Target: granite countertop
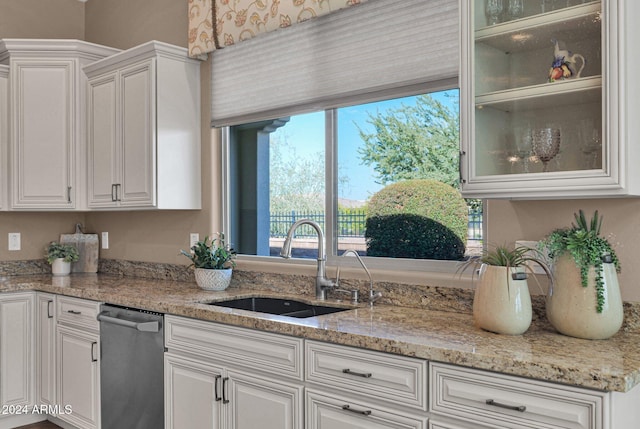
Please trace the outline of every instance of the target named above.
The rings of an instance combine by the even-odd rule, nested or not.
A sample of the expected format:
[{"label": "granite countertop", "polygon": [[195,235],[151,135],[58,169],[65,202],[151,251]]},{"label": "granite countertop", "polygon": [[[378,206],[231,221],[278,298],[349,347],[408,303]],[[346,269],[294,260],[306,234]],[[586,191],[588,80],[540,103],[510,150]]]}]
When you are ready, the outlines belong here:
[{"label": "granite countertop", "polygon": [[[273,291],[233,286],[223,292],[210,292],[199,289],[196,283],[89,274],[74,274],[68,277],[52,277],[48,275],[14,276],[0,278],[0,292],[35,290],[111,303],[306,338],[461,365],[481,369],[602,390],[625,392],[640,383],[640,332],[634,331],[626,332],[622,330],[611,339],[596,341],[577,339],[561,335],[545,324],[535,322],[523,336],[510,336],[494,334],[475,328],[471,314],[387,305],[363,306],[346,311],[304,319],[298,319],[207,305],[210,302],[245,296],[279,296],[313,302],[312,297],[296,295],[279,294]],[[344,303],[324,301],[325,305],[349,305]]]}]

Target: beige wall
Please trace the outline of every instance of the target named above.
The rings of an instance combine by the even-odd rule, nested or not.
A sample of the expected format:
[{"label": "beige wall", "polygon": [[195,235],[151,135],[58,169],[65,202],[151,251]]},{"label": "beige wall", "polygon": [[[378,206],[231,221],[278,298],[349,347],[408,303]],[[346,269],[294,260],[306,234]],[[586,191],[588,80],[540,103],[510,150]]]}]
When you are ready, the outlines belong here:
[{"label": "beige wall", "polygon": [[[212,149],[210,128],[209,63],[202,63],[202,125],[203,211],[66,213],[30,213],[0,212],[0,260],[18,260],[42,258],[45,244],[58,238],[60,233],[72,233],[77,222],[85,224],[85,232],[110,232],[110,249],[101,251],[101,257],[122,259],[176,263],[187,263],[187,259],[178,256],[179,248],[188,248],[189,232],[197,232],[203,235],[218,231],[220,220],[218,204],[213,202],[219,199],[219,177],[212,177],[212,165],[219,165],[219,148]],[[90,0],[86,3],[75,0],[0,0],[0,37],[49,38],[77,38],[100,44],[126,49],[153,39],[187,47],[187,0]],[[8,252],[7,236],[8,232],[20,232],[22,236],[22,250]]]},{"label": "beige wall", "polygon": [[543,201],[489,201],[488,206],[488,239],[490,244],[513,243],[517,239],[539,240],[554,229],[570,226],[574,218],[573,214],[582,208],[589,219],[596,209],[604,217],[601,233],[613,244],[621,262],[622,270],[619,277],[624,300],[640,302],[640,283],[637,279],[640,275],[640,264],[635,260],[640,251],[640,199],[622,199],[561,200]]},{"label": "beige wall", "polygon": [[[209,130],[209,83],[210,61],[202,64],[202,131],[203,211],[70,213],[0,213],[0,260],[41,258],[43,246],[62,232],[72,232],[75,222],[84,222],[89,232],[109,231],[111,249],[102,252],[102,257],[122,259],[176,263],[187,263],[185,259],[178,256],[179,249],[188,247],[188,232],[210,233],[220,230],[220,151],[218,135]],[[88,41],[125,49],[153,39],[186,46],[187,28],[187,0],[89,0],[86,4],[73,0],[0,0],[0,37],[20,37],[83,38],[83,30]],[[603,233],[614,234],[623,268],[621,282],[624,300],[640,301],[640,287],[634,279],[640,275],[640,264],[635,264],[635,257],[640,251],[640,199],[603,199],[597,200],[520,201],[490,201],[488,205],[488,240],[492,243],[512,243],[517,239],[537,240],[553,229],[569,225],[575,211],[581,208],[590,214],[597,208],[604,216]],[[454,283],[451,275],[430,276],[406,272],[401,274],[404,280],[433,284]],[[276,271],[313,273],[313,268],[269,265],[243,262],[240,266]],[[23,252],[7,252],[7,232],[21,232],[23,236]],[[399,280],[398,273],[378,272],[375,279]]]},{"label": "beige wall", "polygon": [[180,46],[187,47],[188,27],[187,0],[88,0],[86,4],[85,20],[86,40],[92,42],[122,49],[126,49],[151,40],[158,40]]},{"label": "beige wall", "polygon": [[0,0],[0,38],[55,38],[84,39],[85,24],[84,17],[85,8],[84,3],[74,0]]}]

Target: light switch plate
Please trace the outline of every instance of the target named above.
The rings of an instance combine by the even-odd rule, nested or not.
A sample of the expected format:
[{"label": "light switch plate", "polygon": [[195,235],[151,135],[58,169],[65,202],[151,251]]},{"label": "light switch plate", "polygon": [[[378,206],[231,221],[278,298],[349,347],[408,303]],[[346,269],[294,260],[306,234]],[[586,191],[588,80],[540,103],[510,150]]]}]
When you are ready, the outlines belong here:
[{"label": "light switch plate", "polygon": [[109,249],[109,239],[108,232],[102,232],[101,235],[101,248],[104,249]]}]

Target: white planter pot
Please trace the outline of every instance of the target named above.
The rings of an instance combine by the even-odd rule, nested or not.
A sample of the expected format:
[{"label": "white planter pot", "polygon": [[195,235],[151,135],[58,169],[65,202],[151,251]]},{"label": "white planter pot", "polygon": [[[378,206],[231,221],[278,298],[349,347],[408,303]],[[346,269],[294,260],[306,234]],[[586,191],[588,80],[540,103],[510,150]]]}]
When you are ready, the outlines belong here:
[{"label": "white planter pot", "polygon": [[71,268],[71,262],[65,262],[63,258],[58,258],[53,261],[51,266],[52,268],[52,272],[53,276],[66,276],[70,274]]},{"label": "white planter pot", "polygon": [[483,264],[480,269],[478,283],[474,295],[473,308],[474,322],[479,328],[496,333],[512,335],[522,335],[529,327],[532,320],[532,311],[531,300],[527,280],[514,280],[512,274],[518,272],[523,274],[524,268],[509,268]]},{"label": "white planter pot", "polygon": [[195,268],[195,279],[199,287],[206,290],[221,291],[226,289],[230,283],[232,275],[232,269],[220,269],[222,270]]},{"label": "white planter pot", "polygon": [[604,263],[602,275],[604,283],[604,305],[601,313],[597,313],[597,299],[595,285],[595,268],[591,266],[588,276],[588,283],[586,287],[582,286],[580,270],[570,255],[564,255],[559,257],[554,267],[555,284],[553,289],[549,291],[546,310],[548,320],[557,331],[569,336],[587,339],[605,339],[614,335],[621,328],[623,321],[623,307],[615,265],[611,263]]}]

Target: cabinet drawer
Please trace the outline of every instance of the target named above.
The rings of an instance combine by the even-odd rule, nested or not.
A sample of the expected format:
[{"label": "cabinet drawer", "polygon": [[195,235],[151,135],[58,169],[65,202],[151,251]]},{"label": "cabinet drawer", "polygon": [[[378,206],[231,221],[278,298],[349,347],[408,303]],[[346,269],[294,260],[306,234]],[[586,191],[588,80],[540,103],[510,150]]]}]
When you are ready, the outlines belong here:
[{"label": "cabinet drawer", "polygon": [[455,416],[468,421],[488,424],[492,427],[549,429],[553,428],[590,429],[602,429],[603,409],[606,398],[606,393],[505,375],[436,363],[430,363],[431,390],[430,395],[430,410],[437,414]]},{"label": "cabinet drawer", "polygon": [[426,410],[426,386],[427,362],[423,360],[358,349],[349,347],[312,341],[306,341],[306,380],[326,387],[330,386],[349,392],[356,392],[360,395],[370,397],[377,400],[382,399],[409,406],[422,410]]},{"label": "cabinet drawer", "polygon": [[99,302],[62,296],[58,296],[56,306],[56,314],[58,322],[99,331],[99,323],[97,319],[100,309],[101,302]]},{"label": "cabinet drawer", "polygon": [[377,429],[425,429],[427,424],[427,418],[420,415],[412,415],[404,411],[400,412],[391,408],[383,407],[360,400],[355,401],[349,398],[310,389],[306,389],[305,401],[306,407],[306,423],[305,428],[310,429],[358,428]]},{"label": "cabinet drawer", "polygon": [[303,374],[303,340],[298,338],[225,325],[173,316],[165,316],[165,345],[169,350],[207,358],[218,361],[223,360],[235,366],[251,370],[289,377],[302,380]]}]

